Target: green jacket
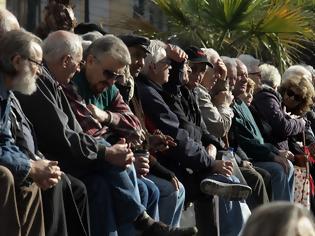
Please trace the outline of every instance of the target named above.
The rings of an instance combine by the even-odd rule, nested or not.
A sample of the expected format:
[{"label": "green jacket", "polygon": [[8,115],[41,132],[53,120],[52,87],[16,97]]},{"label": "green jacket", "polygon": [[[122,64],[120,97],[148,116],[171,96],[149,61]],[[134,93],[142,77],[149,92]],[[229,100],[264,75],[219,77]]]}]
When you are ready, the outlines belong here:
[{"label": "green jacket", "polygon": [[274,157],[279,154],[279,150],[271,144],[265,143],[260,131],[256,124],[256,123],[248,107],[244,102],[240,100],[236,100],[232,106],[232,108],[234,113],[234,117],[232,123],[232,130],[234,138],[239,146],[245,151],[247,155],[255,161],[274,161]]}]

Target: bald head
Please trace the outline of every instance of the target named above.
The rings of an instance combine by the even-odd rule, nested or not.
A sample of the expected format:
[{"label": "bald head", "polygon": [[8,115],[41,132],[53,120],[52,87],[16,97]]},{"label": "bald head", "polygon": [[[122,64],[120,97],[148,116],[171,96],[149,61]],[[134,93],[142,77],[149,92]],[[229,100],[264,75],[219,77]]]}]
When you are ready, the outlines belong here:
[{"label": "bald head", "polygon": [[65,56],[69,55],[71,57],[77,57],[81,55],[82,57],[82,47],[81,40],[79,36],[73,33],[66,31],[61,30],[50,33],[48,36],[44,41],[43,44],[43,52],[45,61],[50,62],[55,62],[61,59]]},{"label": "bald head", "polygon": [[16,30],[20,29],[19,23],[18,22],[15,16],[9,11],[5,9],[0,9],[0,36],[1,38],[3,34],[12,30]]}]

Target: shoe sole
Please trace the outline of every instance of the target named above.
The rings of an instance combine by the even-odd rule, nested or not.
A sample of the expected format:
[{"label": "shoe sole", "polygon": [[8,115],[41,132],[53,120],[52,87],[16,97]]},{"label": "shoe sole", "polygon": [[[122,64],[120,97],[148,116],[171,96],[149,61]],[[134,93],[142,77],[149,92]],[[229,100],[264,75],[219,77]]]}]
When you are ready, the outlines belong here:
[{"label": "shoe sole", "polygon": [[250,187],[240,184],[234,184],[224,183],[214,180],[209,181],[207,180],[203,180],[200,184],[200,188],[203,193],[214,196],[215,195],[230,200],[244,200],[250,195],[252,191]]}]

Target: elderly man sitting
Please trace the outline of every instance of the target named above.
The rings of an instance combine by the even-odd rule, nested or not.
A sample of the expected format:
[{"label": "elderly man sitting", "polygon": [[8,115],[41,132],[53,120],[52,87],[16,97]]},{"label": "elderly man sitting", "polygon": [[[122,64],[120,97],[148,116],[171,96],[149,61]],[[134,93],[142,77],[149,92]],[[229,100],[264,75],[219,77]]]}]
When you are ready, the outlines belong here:
[{"label": "elderly man sitting", "polygon": [[[82,59],[82,49],[79,37],[67,31],[58,31],[51,34],[44,43],[44,57],[47,65],[43,69],[43,74],[38,80],[38,89],[32,96],[19,96],[26,113],[32,121],[39,138],[39,146],[51,157],[57,157],[62,167],[83,180],[86,184],[91,205],[91,226],[92,234],[99,235],[116,235],[119,228],[124,225],[133,223],[138,230],[143,231],[147,234],[164,235],[193,235],[194,231],[174,229],[154,220],[147,215],[145,208],[140,202],[139,192],[132,165],[134,158],[133,154],[123,139],[116,144],[112,146],[102,140],[97,139],[84,133],[79,125],[60,84],[65,84],[70,81],[74,73],[80,70],[80,63]],[[50,44],[52,38],[59,38],[51,42],[58,44],[54,46]],[[47,127],[46,122],[55,125]],[[32,106],[36,101],[37,107]],[[50,52],[53,47],[55,53]]]}]

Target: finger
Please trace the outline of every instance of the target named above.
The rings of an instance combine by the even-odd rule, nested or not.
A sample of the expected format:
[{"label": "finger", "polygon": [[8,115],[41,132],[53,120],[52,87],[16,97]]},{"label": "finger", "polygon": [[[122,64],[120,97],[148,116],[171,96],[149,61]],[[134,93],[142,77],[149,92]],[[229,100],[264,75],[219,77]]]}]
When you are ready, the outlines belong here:
[{"label": "finger", "polygon": [[232,175],[232,171],[231,171],[228,169],[224,167],[223,168],[224,174],[228,176],[231,176]]},{"label": "finger", "polygon": [[56,185],[58,183],[58,179],[56,178],[50,178],[46,181],[49,186],[50,187]]},{"label": "finger", "polygon": [[49,161],[48,165],[50,166],[54,166],[58,165],[58,161]]},{"label": "finger", "polygon": [[230,161],[225,161],[224,164],[225,162],[225,166],[229,167],[233,167],[233,163]]},{"label": "finger", "polygon": [[149,159],[145,157],[140,157],[139,159],[141,163],[145,164],[149,163]]},{"label": "finger", "polygon": [[176,190],[177,191],[178,191],[180,186],[179,185],[179,181],[175,176],[174,180],[175,178]]},{"label": "finger", "polygon": [[126,139],[124,138],[120,138],[120,140],[116,143],[119,144],[126,144]]}]

